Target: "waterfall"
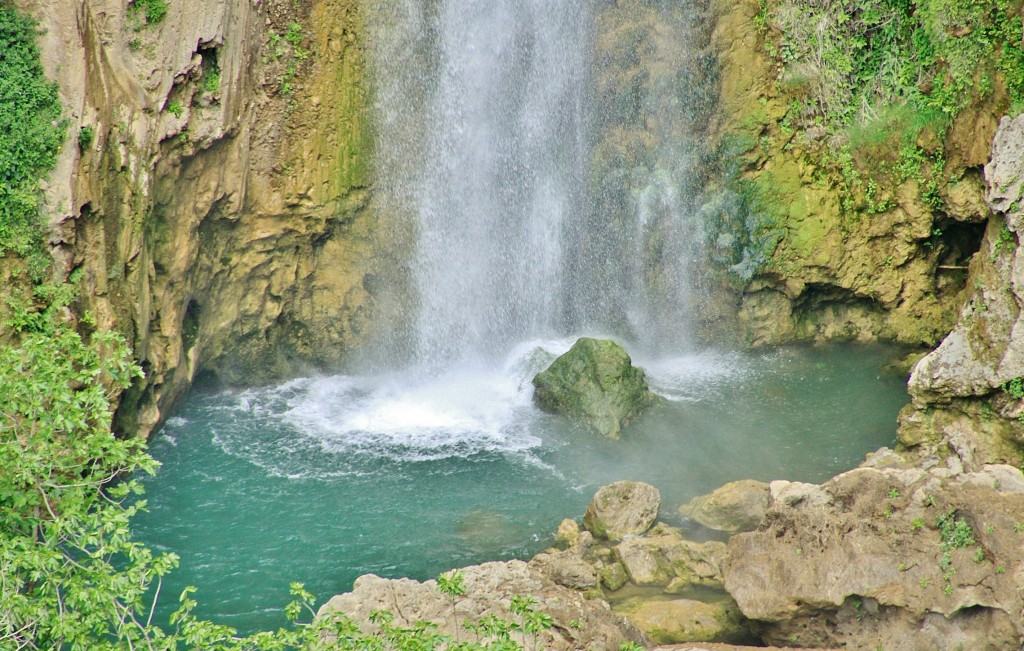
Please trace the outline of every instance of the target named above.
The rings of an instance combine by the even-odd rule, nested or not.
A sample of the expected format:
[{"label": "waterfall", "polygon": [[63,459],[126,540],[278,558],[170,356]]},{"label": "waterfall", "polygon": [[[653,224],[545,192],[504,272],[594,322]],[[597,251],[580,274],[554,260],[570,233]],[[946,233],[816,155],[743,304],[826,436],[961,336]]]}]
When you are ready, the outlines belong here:
[{"label": "waterfall", "polygon": [[697,187],[692,180],[696,149],[694,86],[688,9],[638,2],[616,6],[589,0],[433,0],[408,0],[372,8],[374,77],[377,81],[379,187],[390,209],[404,212],[416,232],[417,246],[411,261],[417,305],[406,344],[419,367],[437,370],[463,362],[497,360],[522,340],[589,333],[613,334],[647,350],[687,346],[695,294],[689,279],[702,235],[689,218]]}]

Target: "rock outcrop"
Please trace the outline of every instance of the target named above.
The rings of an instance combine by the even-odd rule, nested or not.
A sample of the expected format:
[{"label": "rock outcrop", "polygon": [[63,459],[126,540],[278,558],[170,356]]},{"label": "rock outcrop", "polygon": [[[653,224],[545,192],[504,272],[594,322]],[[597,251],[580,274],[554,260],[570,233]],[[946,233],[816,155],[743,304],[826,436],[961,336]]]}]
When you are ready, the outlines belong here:
[{"label": "rock outcrop", "polygon": [[768,643],[918,650],[940,648],[1003,649],[1017,644],[1024,632],[1019,615],[1024,607],[1024,547],[1020,542],[1021,516],[1024,512],[1024,474],[1011,466],[985,466],[974,472],[965,472],[958,457],[925,457],[916,464],[900,463],[890,454],[873,458],[878,467],[865,466],[835,477],[801,499],[774,499],[762,527],[756,532],[737,534],[730,539],[724,569],[725,588]]},{"label": "rock outcrop", "polygon": [[41,0],[30,7],[44,29],[41,44],[46,71],[57,80],[70,124],[69,142],[77,144],[82,128],[93,134],[84,147],[66,145],[45,190],[56,277],[81,274],[81,311],[89,310],[99,326],[125,332],[147,375],[125,397],[118,415],[121,429],[145,433],[166,416],[166,411],[198,374],[209,371],[225,382],[261,382],[320,364],[342,365],[354,346],[372,337],[396,259],[385,220],[369,198],[371,141],[364,74],[363,8],[357,0],[333,0],[299,3],[282,0],[180,0],[159,24],[142,24],[122,0]]},{"label": "rock outcrop", "polygon": [[1024,118],[1004,119],[995,138],[992,159],[985,168],[987,189],[986,200],[997,215],[989,223],[980,254],[971,261],[969,283],[972,290],[955,328],[936,350],[924,357],[916,366],[908,384],[913,403],[901,415],[900,440],[905,446],[938,449],[948,445],[955,448],[972,468],[979,464],[1008,462],[1018,466],[1024,459],[1024,424],[1019,417],[1024,413],[1024,393],[1020,378],[1024,376],[1024,322],[1020,319],[1024,296],[1024,257],[1018,243],[1024,223],[1020,178],[1024,168],[1024,160],[1020,156],[1024,143]]},{"label": "rock outcrop", "polygon": [[649,390],[643,370],[633,366],[630,357],[620,345],[612,341],[587,338],[580,338],[569,351],[555,359],[549,367],[534,377],[535,401],[542,409],[567,416],[589,426],[602,435],[619,439],[622,427],[631,422],[656,401],[657,396]]},{"label": "rock outcrop", "polygon": [[[719,56],[718,115],[711,131],[727,153],[720,176],[706,191],[702,216],[718,235],[712,239],[712,257],[727,268],[726,279],[737,290],[737,339],[753,346],[812,340],[891,340],[934,347],[950,330],[970,284],[964,269],[979,247],[990,213],[983,200],[984,188],[978,169],[987,159],[987,148],[1006,99],[997,97],[958,116],[945,142],[920,140],[929,152],[942,151],[948,164],[935,188],[917,179],[894,181],[869,179],[893,153],[888,146],[854,150],[845,172],[835,158],[837,144],[824,127],[792,125],[791,107],[802,102],[806,89],[781,56],[776,31],[763,23],[770,12],[802,4],[786,0],[729,2],[720,0],[710,3],[716,17],[712,45]],[[844,177],[853,168],[860,179]]]},{"label": "rock outcrop", "polygon": [[[463,627],[464,622],[476,622],[490,615],[516,622],[518,617],[509,610],[513,596],[529,596],[536,600],[535,609],[552,617],[554,626],[537,634],[537,647],[556,650],[592,649],[617,649],[625,642],[643,642],[643,637],[627,621],[612,612],[605,601],[587,599],[578,592],[558,585],[539,571],[521,561],[487,563],[463,569],[465,594],[453,602],[438,590],[435,580],[420,582],[407,579],[390,580],[367,574],[356,580],[352,592],[332,597],[318,613],[339,612],[354,620],[364,632],[374,631],[375,626],[369,619],[374,612],[384,610],[394,615],[396,625],[411,626],[420,621],[436,624],[438,631],[456,637],[470,635]],[[523,648],[533,648],[530,642]]]}]

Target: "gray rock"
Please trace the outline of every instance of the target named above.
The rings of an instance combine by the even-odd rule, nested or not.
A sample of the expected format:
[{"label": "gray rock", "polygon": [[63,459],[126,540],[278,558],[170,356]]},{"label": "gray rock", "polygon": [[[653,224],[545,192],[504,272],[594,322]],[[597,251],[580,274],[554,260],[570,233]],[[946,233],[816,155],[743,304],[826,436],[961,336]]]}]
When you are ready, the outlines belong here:
[{"label": "gray rock", "polygon": [[597,587],[599,578],[594,568],[573,553],[564,551],[549,553],[542,553],[535,556],[529,563],[531,567],[538,570],[550,578],[556,583],[562,586],[578,590],[587,590]]},{"label": "gray rock", "polygon": [[663,525],[659,526],[645,536],[629,538],[614,546],[615,556],[623,566],[632,582],[640,586],[662,586],[673,593],[695,585],[718,587],[722,585],[721,565],[725,557],[726,545],[720,542],[698,543],[684,539],[679,531]]},{"label": "gray rock", "polygon": [[657,401],[657,396],[649,390],[643,371],[632,365],[630,357],[622,347],[614,341],[580,338],[567,353],[559,357],[545,370],[534,377],[535,401],[544,410],[563,415],[588,425],[600,434],[612,438],[619,438],[621,429]]},{"label": "gray rock", "polygon": [[617,540],[629,535],[641,534],[648,530],[655,522],[660,504],[660,493],[655,487],[641,482],[619,481],[599,489],[587,508],[584,518],[584,525],[597,539]]},{"label": "gray rock", "polygon": [[575,520],[569,519],[564,519],[560,524],[556,532],[554,539],[555,545],[564,549],[572,547],[578,544],[580,540],[580,531],[579,526]]}]

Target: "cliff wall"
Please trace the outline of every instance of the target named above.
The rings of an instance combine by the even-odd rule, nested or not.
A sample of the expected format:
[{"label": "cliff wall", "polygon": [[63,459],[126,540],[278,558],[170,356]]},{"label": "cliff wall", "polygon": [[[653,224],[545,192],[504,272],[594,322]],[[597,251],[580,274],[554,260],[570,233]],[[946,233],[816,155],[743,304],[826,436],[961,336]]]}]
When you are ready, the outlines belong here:
[{"label": "cliff wall", "polygon": [[45,191],[56,278],[80,275],[81,310],[91,312],[98,326],[125,332],[147,376],[123,398],[119,414],[122,429],[149,432],[200,372],[208,371],[228,383],[259,383],[316,366],[353,364],[352,350],[373,336],[374,314],[399,266],[387,222],[370,200],[372,144],[368,85],[364,78],[363,7],[353,0],[286,1],[282,0],[179,0],[158,23],[120,0],[89,0],[71,5],[61,0],[35,0],[20,4],[41,22],[43,60],[60,87],[70,125],[68,141]]},{"label": "cliff wall", "polygon": [[[866,48],[863,39],[880,38],[865,16],[856,14],[871,7],[846,7],[840,2],[823,3],[820,10],[783,0],[747,0],[737,3],[712,3],[717,19],[713,42],[719,54],[719,112],[715,133],[721,165],[706,196],[705,218],[713,230],[709,236],[711,256],[726,270],[721,281],[732,290],[739,340],[755,346],[802,340],[887,340],[931,348],[951,329],[968,290],[968,263],[981,246],[983,234],[994,216],[985,203],[982,167],[988,160],[998,119],[1009,109],[1006,81],[994,70],[984,92],[965,91],[966,106],[943,106],[934,113],[895,108],[900,100],[885,97],[883,89],[855,96],[867,82],[835,77],[844,66],[867,65],[854,54],[827,50]],[[839,18],[851,12],[846,23],[831,22],[830,10]],[[841,41],[844,27],[853,30],[847,44]],[[800,31],[825,28],[826,37]],[[939,100],[924,95],[921,104]],[[820,60],[821,52],[836,59]]]}]

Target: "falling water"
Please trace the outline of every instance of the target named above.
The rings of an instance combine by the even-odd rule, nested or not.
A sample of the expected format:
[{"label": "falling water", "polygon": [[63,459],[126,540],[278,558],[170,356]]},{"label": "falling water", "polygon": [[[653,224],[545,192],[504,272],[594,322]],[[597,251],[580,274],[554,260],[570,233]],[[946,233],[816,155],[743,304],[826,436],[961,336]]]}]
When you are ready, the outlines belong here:
[{"label": "falling water", "polygon": [[412,0],[375,9],[378,94],[381,192],[391,197],[392,209],[408,212],[419,238],[412,264],[418,303],[409,345],[420,366],[436,371],[462,362],[499,360],[520,341],[585,333],[614,334],[642,348],[679,347],[689,341],[688,312],[693,309],[691,261],[701,236],[688,221],[694,185],[694,95],[688,13],[640,2],[622,8],[585,0],[492,0],[485,2]]}]

